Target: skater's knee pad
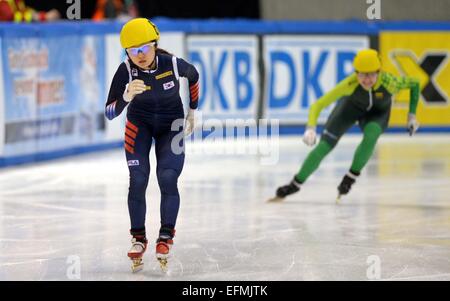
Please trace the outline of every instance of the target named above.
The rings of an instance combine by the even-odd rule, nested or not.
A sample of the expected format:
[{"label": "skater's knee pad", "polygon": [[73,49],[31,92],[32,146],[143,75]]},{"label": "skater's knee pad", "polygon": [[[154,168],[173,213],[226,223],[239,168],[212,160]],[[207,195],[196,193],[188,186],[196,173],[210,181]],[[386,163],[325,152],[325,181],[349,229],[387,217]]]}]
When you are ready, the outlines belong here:
[{"label": "skater's knee pad", "polygon": [[178,192],[177,185],[177,181],[179,176],[179,172],[173,169],[161,169],[157,171],[157,175],[158,181],[160,187],[161,193],[166,194],[177,194]]},{"label": "skater's knee pad", "polygon": [[319,143],[326,144],[329,148],[330,151],[336,146],[340,138],[341,137],[329,136],[331,135],[322,134]]},{"label": "skater's knee pad", "polygon": [[320,155],[324,157],[325,156],[330,152],[331,152],[336,145],[338,141],[331,142],[327,139],[322,136],[322,137],[318,144],[315,148]]}]

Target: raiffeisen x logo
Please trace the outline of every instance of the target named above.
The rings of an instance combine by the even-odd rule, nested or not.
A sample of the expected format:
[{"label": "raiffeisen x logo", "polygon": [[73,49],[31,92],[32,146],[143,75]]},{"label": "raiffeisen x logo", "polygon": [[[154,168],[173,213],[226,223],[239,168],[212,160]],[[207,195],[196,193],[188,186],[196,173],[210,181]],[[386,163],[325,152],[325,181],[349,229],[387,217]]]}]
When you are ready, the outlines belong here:
[{"label": "raiffeisen x logo", "polygon": [[394,51],[390,53],[390,55],[392,61],[396,66],[402,75],[407,76],[415,77],[420,80],[421,94],[424,101],[429,104],[443,104],[447,103],[449,98],[436,82],[436,78],[444,67],[448,62],[448,52],[428,52],[424,54],[420,60],[416,56],[412,51]]}]

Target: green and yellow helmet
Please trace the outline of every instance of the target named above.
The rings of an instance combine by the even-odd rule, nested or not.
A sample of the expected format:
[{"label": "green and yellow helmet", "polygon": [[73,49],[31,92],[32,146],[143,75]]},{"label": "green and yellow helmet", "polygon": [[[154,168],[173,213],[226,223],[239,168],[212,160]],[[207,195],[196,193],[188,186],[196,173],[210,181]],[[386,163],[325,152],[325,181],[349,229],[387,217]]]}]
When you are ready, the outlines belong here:
[{"label": "green and yellow helmet", "polygon": [[126,49],[134,46],[138,46],[146,43],[152,41],[159,41],[159,32],[157,26],[149,20],[145,18],[136,18],[129,21],[123,26],[120,34],[120,38],[121,46]]},{"label": "green and yellow helmet", "polygon": [[366,49],[359,51],[355,57],[353,63],[354,69],[358,72],[363,73],[367,73],[376,72],[380,70],[381,66],[381,62],[377,51],[373,49]]}]

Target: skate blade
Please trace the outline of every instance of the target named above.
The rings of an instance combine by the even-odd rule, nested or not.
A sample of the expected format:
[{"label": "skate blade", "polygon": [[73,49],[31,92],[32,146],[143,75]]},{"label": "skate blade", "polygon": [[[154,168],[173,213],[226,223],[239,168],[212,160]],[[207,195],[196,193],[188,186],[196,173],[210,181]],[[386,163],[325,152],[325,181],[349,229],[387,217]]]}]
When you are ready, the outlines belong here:
[{"label": "skate blade", "polygon": [[341,200],[342,195],[340,194],[339,194],[336,199],[336,204],[339,205]]},{"label": "skate blade", "polygon": [[168,263],[167,258],[157,258],[158,262],[159,260],[160,267],[163,272],[167,272],[168,268]]},{"label": "skate blade", "polygon": [[135,273],[141,271],[143,268],[144,262],[143,264],[142,259],[133,259],[132,262],[133,262],[131,268],[133,273]]},{"label": "skate blade", "polygon": [[271,198],[268,200],[266,201],[269,203],[278,203],[283,201],[284,199],[284,198],[276,196],[272,198]]}]

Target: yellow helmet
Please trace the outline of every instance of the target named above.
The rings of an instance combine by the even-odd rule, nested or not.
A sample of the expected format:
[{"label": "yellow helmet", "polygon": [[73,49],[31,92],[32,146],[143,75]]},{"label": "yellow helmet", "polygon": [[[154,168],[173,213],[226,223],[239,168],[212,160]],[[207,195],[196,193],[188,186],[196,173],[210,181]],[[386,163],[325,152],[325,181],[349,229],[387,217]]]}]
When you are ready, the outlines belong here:
[{"label": "yellow helmet", "polygon": [[146,42],[155,41],[159,40],[159,32],[156,26],[149,20],[145,18],[136,18],[127,22],[122,28],[120,35],[120,40],[122,48],[128,48],[146,43]]},{"label": "yellow helmet", "polygon": [[359,51],[355,57],[353,63],[354,68],[357,72],[366,73],[375,72],[381,69],[381,62],[377,51],[373,49],[365,49],[360,51]]}]

